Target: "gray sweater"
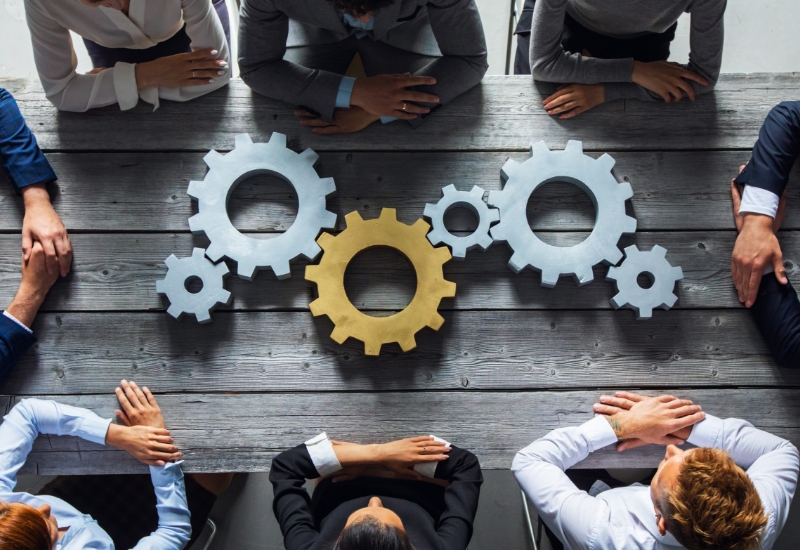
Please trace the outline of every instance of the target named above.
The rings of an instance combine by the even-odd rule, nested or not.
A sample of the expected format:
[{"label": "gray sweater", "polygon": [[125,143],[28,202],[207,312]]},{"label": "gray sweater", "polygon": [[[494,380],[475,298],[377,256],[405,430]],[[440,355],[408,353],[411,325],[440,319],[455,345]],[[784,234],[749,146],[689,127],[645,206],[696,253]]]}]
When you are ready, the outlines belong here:
[{"label": "gray sweater", "polygon": [[620,98],[634,98],[646,100],[661,100],[661,97],[632,82],[633,59],[597,59],[563,51],[561,40],[565,12],[582,25],[598,33],[619,38],[632,38],[650,32],[660,33],[666,31],[685,11],[691,14],[690,54],[687,68],[708,80],[708,87],[691,82],[697,94],[712,91],[718,78],[721,64],[724,34],[723,21],[727,0],[537,0],[534,8],[530,49],[530,58],[533,77],[538,80],[563,83],[605,84],[605,100],[609,101]]}]

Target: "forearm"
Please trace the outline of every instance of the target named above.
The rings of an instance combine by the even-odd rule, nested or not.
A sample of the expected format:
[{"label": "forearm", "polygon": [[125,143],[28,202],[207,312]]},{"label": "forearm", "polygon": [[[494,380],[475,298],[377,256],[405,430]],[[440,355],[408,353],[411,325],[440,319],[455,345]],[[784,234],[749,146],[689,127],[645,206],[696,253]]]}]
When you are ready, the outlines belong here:
[{"label": "forearm", "polygon": [[163,550],[180,550],[184,548],[191,538],[191,517],[188,507],[184,482],[184,477],[179,463],[173,463],[158,467],[151,466],[150,471],[157,502],[156,506],[158,514],[158,528],[149,536],[141,540],[134,550],[156,549]]},{"label": "forearm", "polygon": [[26,327],[31,328],[39,309],[45,298],[47,293],[41,289],[32,287],[27,284],[23,281],[11,303],[6,310],[12,316]]}]

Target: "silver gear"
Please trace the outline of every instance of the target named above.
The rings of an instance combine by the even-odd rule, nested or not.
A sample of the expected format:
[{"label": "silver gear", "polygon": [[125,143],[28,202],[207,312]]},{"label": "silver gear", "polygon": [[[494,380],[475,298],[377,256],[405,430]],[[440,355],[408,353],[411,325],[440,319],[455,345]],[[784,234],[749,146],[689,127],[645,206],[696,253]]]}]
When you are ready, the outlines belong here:
[{"label": "silver gear", "polygon": [[[235,149],[224,155],[212,150],[203,158],[210,170],[203,181],[190,181],[188,195],[198,201],[199,213],[188,220],[192,233],[205,233],[211,242],[206,253],[211,260],[218,261],[224,256],[236,261],[238,276],[251,281],[259,268],[271,267],[278,279],[291,277],[289,263],[301,255],[312,261],[322,251],[315,241],[322,229],[334,229],[336,224],[336,215],[326,209],[326,197],[336,191],[333,178],[320,178],[313,167],[319,156],[310,148],[298,154],[286,147],[286,135],[273,133],[268,143],[253,143],[248,133],[235,136]],[[270,239],[257,239],[244,235],[233,226],[227,213],[227,202],[236,186],[247,177],[260,173],[271,173],[279,175],[293,186],[298,198],[298,214],[292,226],[282,234]]]},{"label": "silver gear", "polygon": [[[167,312],[178,320],[184,313],[193,314],[199,323],[206,323],[211,321],[210,312],[220,304],[230,304],[232,294],[223,288],[223,280],[229,273],[228,267],[223,263],[215,264],[205,257],[206,250],[199,248],[194,248],[190,257],[179,259],[173,254],[168,257],[165,262],[168,268],[168,272],[163,280],[158,280],[156,284],[157,293],[166,295],[171,302]],[[185,286],[186,281],[194,276],[202,281],[203,287],[198,293],[190,293]]]},{"label": "silver gear", "polygon": [[[489,207],[483,200],[484,190],[478,186],[474,186],[471,191],[459,191],[451,184],[442,189],[443,197],[435,204],[426,204],[423,215],[431,220],[433,230],[426,236],[433,246],[442,243],[452,248],[452,257],[457,260],[464,260],[467,251],[479,247],[484,251],[494,242],[489,233],[491,224],[499,220],[499,211]],[[472,211],[478,219],[478,227],[472,234],[461,237],[454,235],[445,227],[444,218],[445,214],[454,207],[465,207]]]},{"label": "silver gear", "polygon": [[[619,267],[610,267],[606,279],[615,281],[615,286],[618,292],[610,301],[615,310],[627,306],[636,311],[637,319],[651,319],[653,308],[660,307],[666,310],[672,307],[678,299],[674,292],[675,283],[683,278],[683,273],[681,267],[673,267],[666,258],[667,250],[660,246],[656,245],[649,251],[640,251],[635,244],[625,248],[625,259]],[[653,286],[647,289],[642,288],[637,281],[638,275],[648,273]]]},{"label": "silver gear", "polygon": [[[625,201],[634,195],[628,182],[618,183],[610,171],[616,161],[606,153],[597,159],[584,155],[581,141],[569,141],[564,151],[550,151],[543,141],[531,146],[531,158],[521,164],[509,159],[502,169],[502,176],[506,181],[503,191],[490,191],[488,204],[500,208],[500,223],[491,228],[493,240],[505,240],[514,252],[508,266],[516,273],[529,266],[541,272],[541,285],[553,288],[561,275],[572,274],[579,286],[594,280],[593,266],[601,262],[616,264],[623,256],[617,245],[622,235],[635,232],[637,223],[635,219],[625,214]],[[565,181],[575,184],[589,195],[595,207],[596,219],[593,231],[582,243],[571,247],[559,247],[545,243],[530,229],[526,212],[529,197],[539,186],[554,181]]]}]

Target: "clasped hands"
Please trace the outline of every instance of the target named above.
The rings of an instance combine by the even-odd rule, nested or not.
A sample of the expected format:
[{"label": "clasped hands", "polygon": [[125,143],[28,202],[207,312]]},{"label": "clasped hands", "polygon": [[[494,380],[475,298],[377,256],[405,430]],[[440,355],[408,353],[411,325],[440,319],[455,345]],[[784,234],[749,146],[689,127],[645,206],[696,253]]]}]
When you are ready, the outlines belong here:
[{"label": "clasped hands", "polygon": [[619,452],[651,444],[664,445],[681,445],[688,439],[694,425],[704,419],[705,415],[701,407],[688,400],[669,395],[654,397],[648,397],[629,392],[616,392],[614,396],[601,396],[598,403],[594,404],[593,409],[596,414],[604,416],[618,437],[617,449]]},{"label": "clasped hands", "polygon": [[434,95],[415,91],[409,88],[416,86],[433,85],[437,82],[435,78],[423,76],[413,76],[409,73],[402,74],[389,74],[357,79],[354,85],[350,101],[352,107],[335,109],[332,123],[328,122],[303,109],[297,109],[294,114],[301,118],[300,125],[312,128],[315,134],[326,135],[359,132],[384,116],[389,116],[404,120],[411,120],[422,114],[430,113],[430,108],[417,103],[437,104],[440,98]]},{"label": "clasped hands", "polygon": [[362,445],[344,442],[332,441],[334,451],[343,469],[332,475],[332,482],[339,482],[357,478],[370,470],[387,470],[402,478],[418,480],[427,479],[413,469],[416,464],[431,462],[439,462],[447,459],[450,447],[436,441],[431,436],[419,436],[380,444]]}]

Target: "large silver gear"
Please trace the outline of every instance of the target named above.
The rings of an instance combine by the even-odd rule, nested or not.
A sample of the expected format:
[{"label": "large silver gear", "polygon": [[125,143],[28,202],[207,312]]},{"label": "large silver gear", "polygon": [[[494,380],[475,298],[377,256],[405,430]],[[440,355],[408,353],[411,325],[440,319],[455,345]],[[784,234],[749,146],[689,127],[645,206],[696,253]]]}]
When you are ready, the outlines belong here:
[{"label": "large silver gear", "polygon": [[[193,314],[199,323],[206,323],[211,321],[210,312],[220,304],[228,305],[231,300],[231,293],[224,289],[223,280],[230,273],[224,262],[215,265],[205,257],[206,251],[200,248],[194,248],[191,257],[179,259],[173,254],[168,257],[165,262],[168,268],[165,279],[156,281],[156,289],[158,293],[166,295],[171,302],[167,312],[178,320],[184,313]],[[193,277],[198,277],[203,283],[202,289],[196,293],[189,292],[185,287],[186,281]]]},{"label": "large silver gear", "polygon": [[[489,233],[491,224],[499,220],[499,211],[489,207],[483,200],[484,190],[478,186],[474,186],[471,191],[459,191],[451,184],[442,189],[443,197],[435,204],[426,204],[424,211],[424,216],[430,219],[433,228],[427,236],[432,245],[443,243],[452,249],[452,257],[457,260],[464,260],[467,251],[479,247],[484,251],[494,242]],[[444,216],[451,209],[457,207],[464,207],[472,211],[478,219],[478,227],[472,234],[465,236],[452,235],[445,226]]]},{"label": "large silver gear", "polygon": [[[584,155],[581,141],[569,141],[564,151],[550,151],[543,141],[531,146],[531,158],[521,164],[509,159],[502,169],[502,176],[506,181],[503,191],[490,191],[488,204],[500,208],[500,223],[491,228],[493,239],[506,241],[513,251],[509,266],[516,274],[529,266],[541,272],[541,285],[553,288],[561,275],[572,275],[580,286],[594,280],[593,266],[601,262],[616,264],[623,256],[617,245],[622,235],[636,232],[636,220],[625,213],[625,201],[634,195],[628,182],[618,183],[610,171],[616,161],[606,153],[597,159]],[[528,222],[526,211],[529,198],[538,187],[552,181],[565,181],[575,184],[589,195],[595,207],[596,219],[593,231],[582,243],[571,247],[560,247],[545,243],[534,234]]]},{"label": "large silver gear", "polygon": [[[188,220],[192,233],[205,233],[211,242],[205,254],[215,262],[225,256],[237,262],[237,273],[242,278],[251,281],[259,268],[271,267],[278,279],[291,277],[289,263],[301,255],[312,261],[322,251],[315,241],[322,229],[334,229],[337,215],[326,209],[326,197],[336,191],[333,178],[320,178],[313,167],[319,156],[310,148],[299,154],[287,148],[285,134],[273,133],[268,143],[253,143],[248,134],[241,134],[235,137],[235,149],[224,155],[212,150],[203,158],[210,169],[203,181],[190,181],[188,195],[198,201],[200,212]],[[298,198],[298,214],[293,224],[285,233],[269,239],[257,239],[244,235],[233,226],[227,213],[227,203],[235,187],[247,177],[261,173],[272,173],[280,176],[293,186]]]},{"label": "large silver gear", "polygon": [[[615,310],[627,306],[636,311],[637,319],[648,319],[652,317],[652,309],[658,307],[669,310],[679,298],[673,293],[676,282],[683,278],[683,273],[681,267],[673,267],[666,258],[667,250],[660,246],[656,245],[649,251],[640,251],[636,245],[625,248],[625,259],[619,267],[610,267],[606,279],[615,281],[615,286],[618,292],[610,301]],[[642,288],[637,281],[639,274],[649,274],[652,285],[649,289]]]}]

